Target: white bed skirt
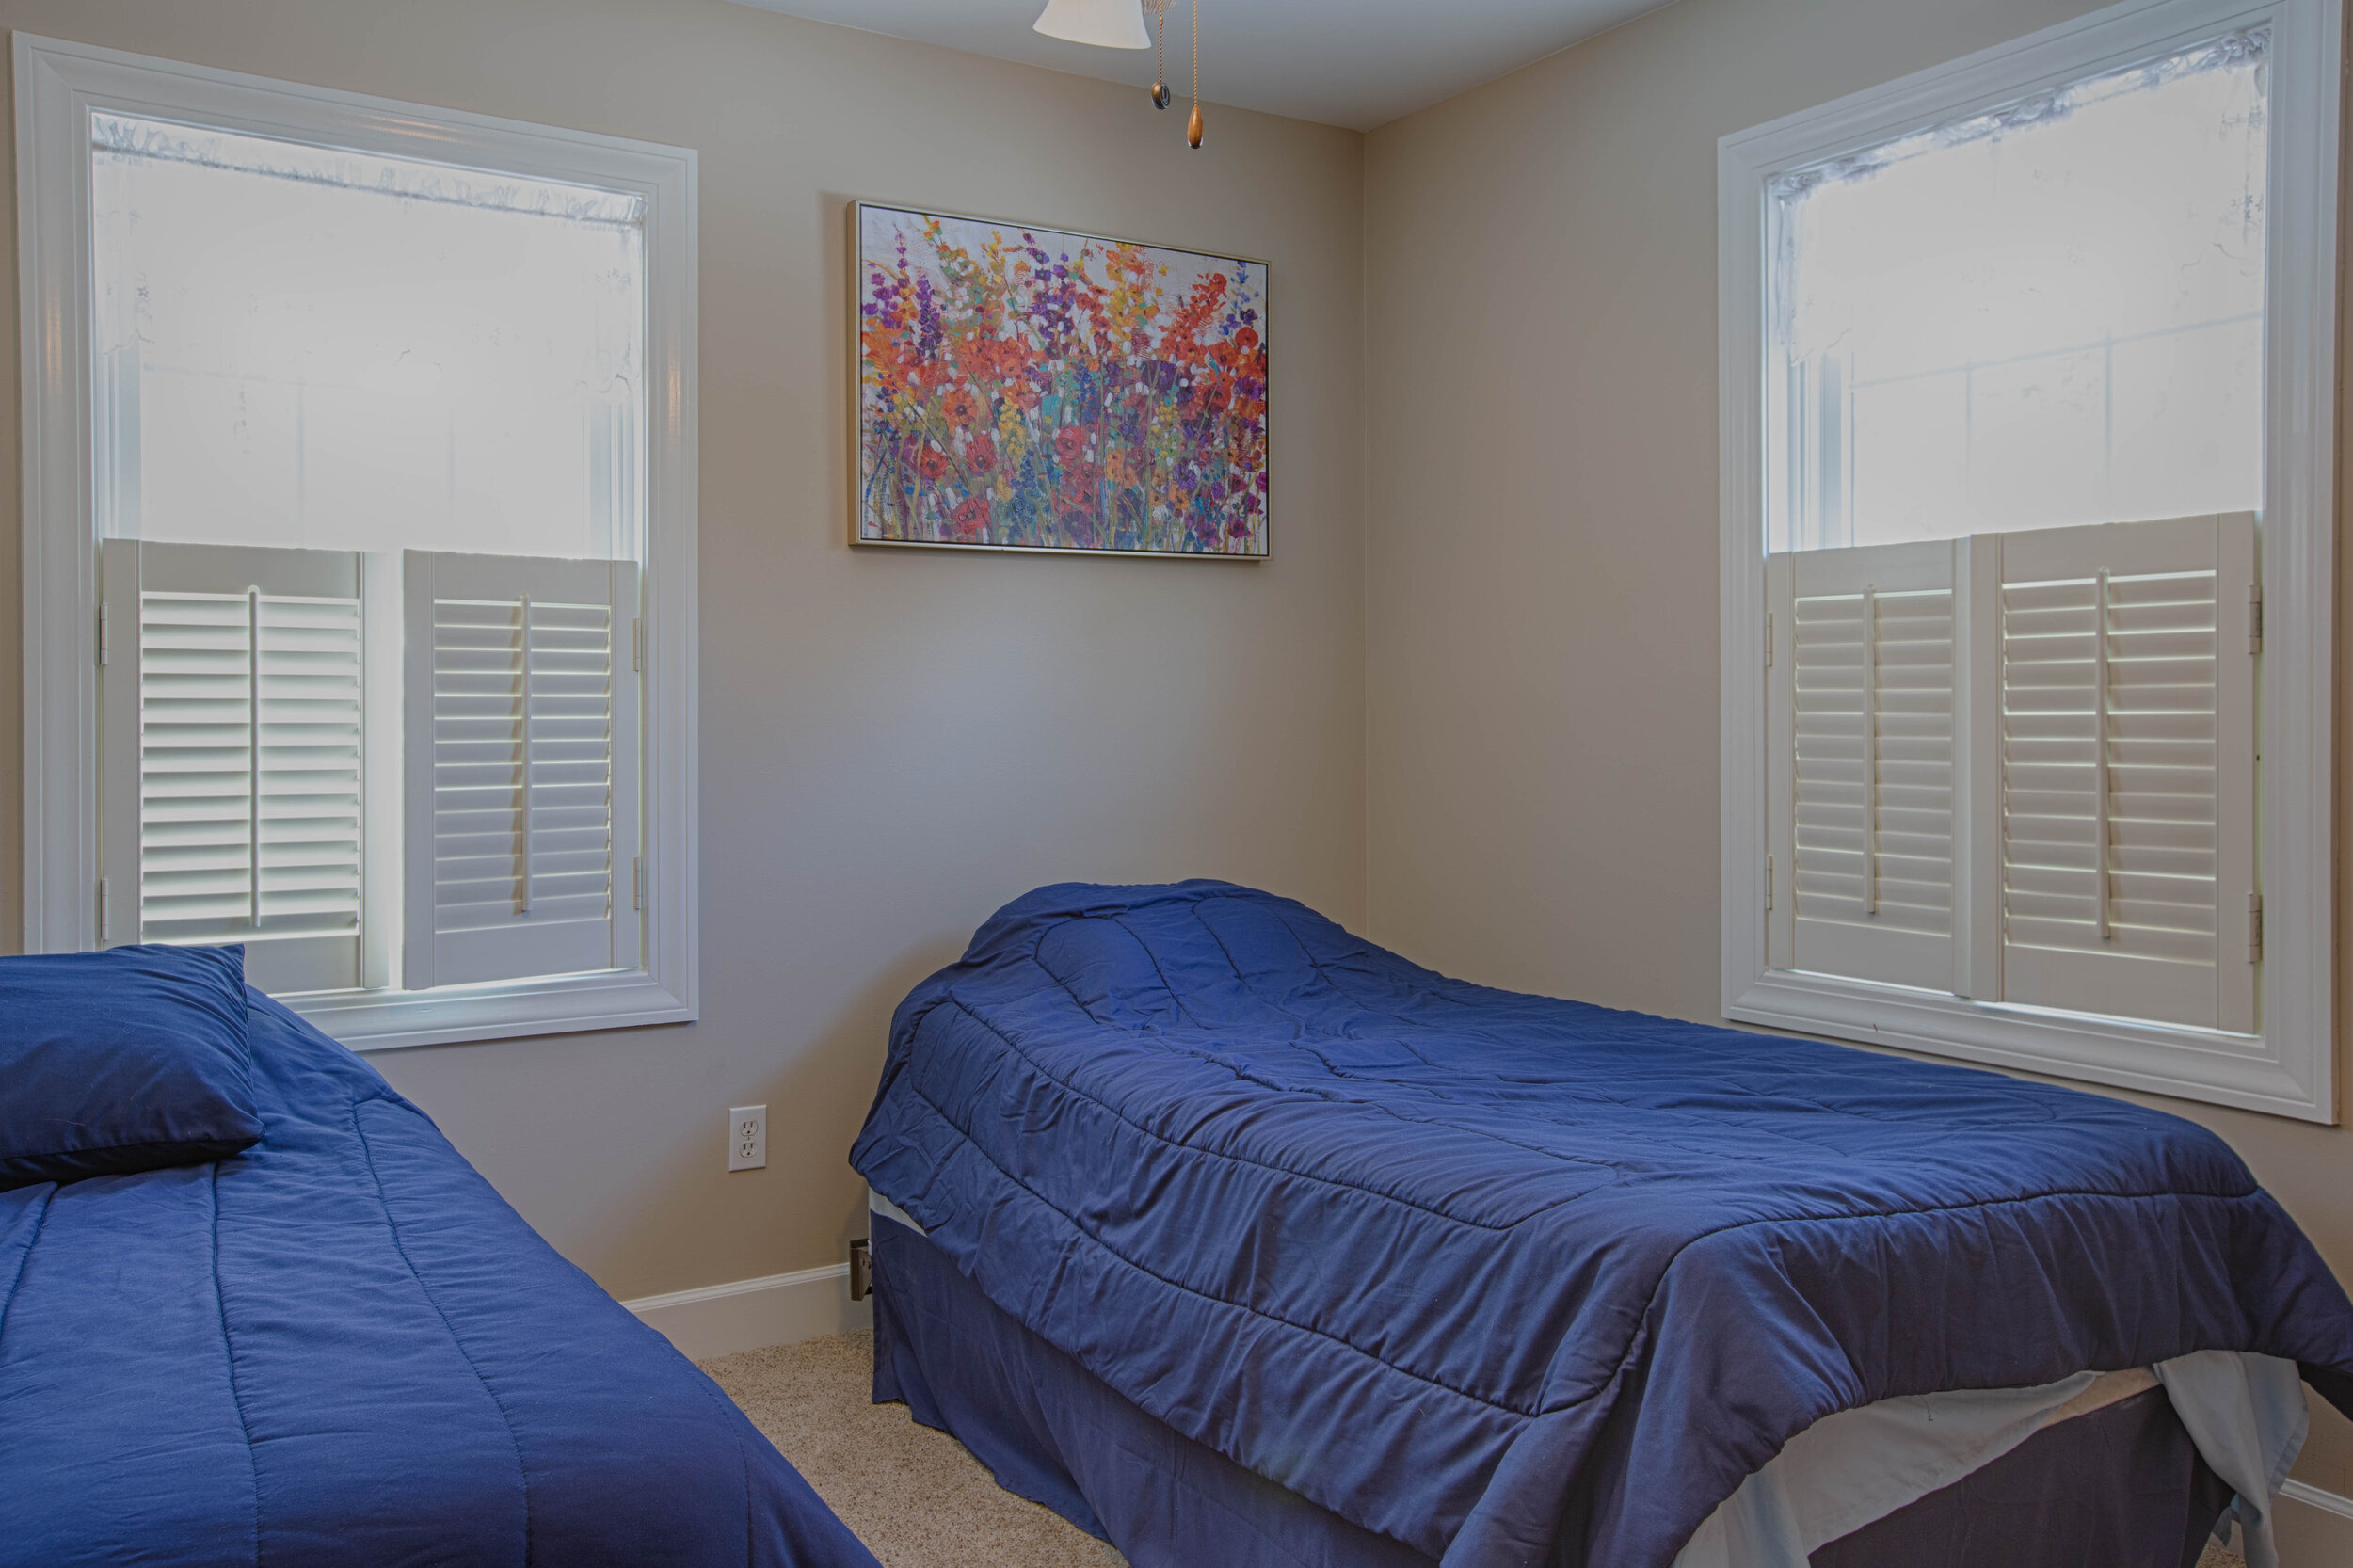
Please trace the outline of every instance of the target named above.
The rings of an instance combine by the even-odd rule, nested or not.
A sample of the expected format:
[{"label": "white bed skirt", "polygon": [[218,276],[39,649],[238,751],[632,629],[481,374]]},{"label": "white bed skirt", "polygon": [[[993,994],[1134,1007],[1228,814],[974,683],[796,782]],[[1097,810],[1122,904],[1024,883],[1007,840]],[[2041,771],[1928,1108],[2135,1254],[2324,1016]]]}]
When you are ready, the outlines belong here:
[{"label": "white bed skirt", "polygon": [[1675,1568],[1805,1568],[1811,1552],[1953,1483],[2018,1447],[2045,1427],[2095,1411],[2163,1384],[2184,1426],[2210,1467],[2239,1495],[2217,1527],[2218,1535],[2238,1520],[2248,1568],[2279,1568],[2273,1539],[2273,1502],[2306,1436],[2309,1416],[2297,1366],[2288,1360],[2236,1352],[2204,1352],[2143,1368],[2103,1374],[2089,1372],[2033,1389],[1960,1391],[1895,1399],[1827,1416],[1793,1439],[1705,1521],[1676,1559]]}]

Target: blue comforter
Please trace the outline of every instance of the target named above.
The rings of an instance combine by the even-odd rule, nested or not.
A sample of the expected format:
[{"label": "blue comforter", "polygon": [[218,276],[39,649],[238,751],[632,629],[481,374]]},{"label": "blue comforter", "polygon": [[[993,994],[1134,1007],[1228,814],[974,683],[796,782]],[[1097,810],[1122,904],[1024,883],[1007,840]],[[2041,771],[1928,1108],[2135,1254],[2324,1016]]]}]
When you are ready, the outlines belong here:
[{"label": "blue comforter", "polygon": [[1350,1519],[1459,1567],[1547,1563],[1665,1568],[1699,1523],[1788,1439],[1822,1416],[1896,1395],[2033,1384],[2218,1348],[2296,1358],[2324,1393],[2353,1414],[2353,1306],[2295,1225],[2219,1140],[2179,1118],[2107,1098],[1969,1070],[1485,989],[1421,970],[1291,902],[1220,883],[1154,888],[1048,887],[1006,907],[899,1009],[880,1092],[852,1162],[1001,1307],[1169,1426]]},{"label": "blue comforter", "polygon": [[713,1384],[534,1234],[416,1111],[361,1062],[256,992],[249,1029],[264,1137],[244,1154],[213,1163],[0,1192],[0,1565],[25,1568],[137,1563],[152,1567],[482,1565],[874,1568],[874,1560]]}]

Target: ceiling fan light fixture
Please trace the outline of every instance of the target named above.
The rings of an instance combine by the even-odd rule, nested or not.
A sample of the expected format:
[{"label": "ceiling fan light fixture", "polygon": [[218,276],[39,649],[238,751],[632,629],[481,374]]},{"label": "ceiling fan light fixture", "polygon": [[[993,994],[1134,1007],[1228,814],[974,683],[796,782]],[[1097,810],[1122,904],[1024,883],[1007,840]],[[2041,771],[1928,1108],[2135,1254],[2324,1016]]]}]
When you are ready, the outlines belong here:
[{"label": "ceiling fan light fixture", "polygon": [[1136,0],[1049,0],[1032,26],[1037,33],[1083,44],[1120,49],[1148,49],[1153,42],[1144,22],[1142,8]]}]

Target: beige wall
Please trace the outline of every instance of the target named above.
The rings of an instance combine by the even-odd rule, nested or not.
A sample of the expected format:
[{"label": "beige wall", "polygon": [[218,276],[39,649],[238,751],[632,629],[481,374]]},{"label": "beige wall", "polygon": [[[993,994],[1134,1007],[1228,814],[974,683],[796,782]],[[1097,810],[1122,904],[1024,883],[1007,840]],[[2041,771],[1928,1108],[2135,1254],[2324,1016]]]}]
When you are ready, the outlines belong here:
[{"label": "beige wall", "polygon": [[[864,1227],[863,1192],[843,1160],[875,1084],[890,1007],[998,904],[1042,882],[1220,875],[1280,889],[1353,920],[1361,917],[1360,137],[1353,133],[1218,109],[1199,153],[1136,91],[698,0],[0,0],[0,24],[27,31],[312,83],[701,150],[702,1022],[689,1027],[388,1053],[374,1058],[552,1241],[624,1298],[831,1263]],[[1274,559],[1266,565],[852,552],[845,534],[845,203],[855,196],[922,203],[1259,256],[1273,263]],[[19,777],[16,441],[0,440],[0,778]],[[0,784],[0,948],[20,938],[18,791]],[[726,1108],[770,1105],[770,1168],[724,1173]],[[13,374],[0,376],[0,427],[17,426]]]},{"label": "beige wall", "polygon": [[[1492,984],[1719,1022],[1716,138],[2093,9],[2078,0],[1684,0],[1612,33],[1370,135],[1367,154],[1369,935],[1439,968]],[[2353,1132],[2156,1100],[2226,1135],[2306,1227],[2343,1278],[2353,1278]],[[2330,1415],[2297,1474],[2343,1494],[2353,1488],[2353,1428]],[[2341,799],[2339,842],[2353,842]]]}]

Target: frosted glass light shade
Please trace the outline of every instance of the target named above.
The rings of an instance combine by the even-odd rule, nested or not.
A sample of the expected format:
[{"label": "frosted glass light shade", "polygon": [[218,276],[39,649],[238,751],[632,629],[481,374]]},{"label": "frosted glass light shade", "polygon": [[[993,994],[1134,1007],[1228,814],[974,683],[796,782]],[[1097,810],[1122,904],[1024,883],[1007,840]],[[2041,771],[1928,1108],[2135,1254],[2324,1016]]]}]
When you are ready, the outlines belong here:
[{"label": "frosted glass light shade", "polygon": [[1126,49],[1148,49],[1152,44],[1137,0],[1049,0],[1032,27],[1041,34],[1090,45]]}]

